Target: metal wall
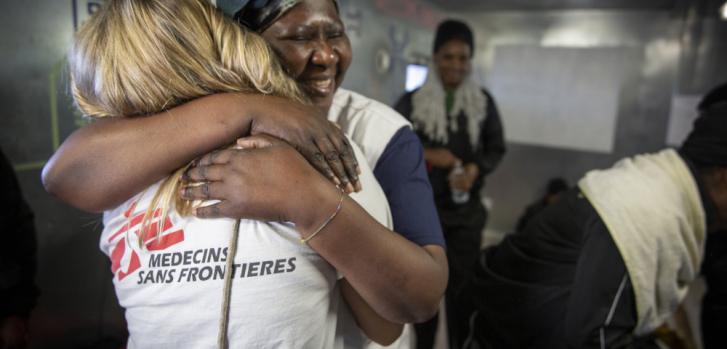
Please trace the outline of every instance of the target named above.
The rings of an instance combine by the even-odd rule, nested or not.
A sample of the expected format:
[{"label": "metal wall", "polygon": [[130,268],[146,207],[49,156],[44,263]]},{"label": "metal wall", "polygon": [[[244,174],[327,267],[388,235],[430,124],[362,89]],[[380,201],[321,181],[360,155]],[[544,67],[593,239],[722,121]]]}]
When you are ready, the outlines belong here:
[{"label": "metal wall", "polygon": [[[496,66],[493,62],[494,51],[498,45],[514,45],[585,48],[620,48],[636,53],[621,67],[627,73],[619,94],[619,102],[613,152],[606,154],[513,143],[508,143],[508,152],[498,170],[489,178],[485,193],[492,199],[493,207],[487,229],[494,234],[511,231],[525,206],[542,195],[546,181],[552,177],[561,176],[573,183],[587,171],[596,168],[608,167],[618,159],[639,153],[655,151],[665,147],[666,135],[672,96],[679,94],[701,94],[720,82],[727,81],[727,70],[724,65],[727,48],[727,24],[716,19],[716,11],[706,15],[687,17],[698,4],[693,3],[687,9],[670,11],[637,11],[595,10],[500,12],[455,15],[473,24],[476,31],[477,48],[475,62],[482,83],[486,86]],[[507,134],[508,115],[502,115]],[[522,96],[522,102],[527,104],[528,96]]]},{"label": "metal wall", "polygon": [[[485,193],[494,205],[487,228],[496,239],[503,233],[511,231],[524,208],[543,194],[545,184],[550,177],[563,177],[573,183],[589,170],[609,166],[621,158],[639,153],[656,151],[665,147],[672,97],[678,95],[699,95],[727,79],[727,23],[717,18],[718,0],[675,1],[658,9],[613,9],[613,5],[605,9],[544,11],[538,8],[519,11],[488,11],[448,12],[424,1],[343,1],[344,7],[354,8],[353,12],[363,13],[365,34],[351,33],[354,50],[354,62],[344,85],[392,105],[403,89],[406,63],[425,63],[429,58],[434,27],[439,20],[449,17],[463,19],[474,28],[476,39],[476,51],[474,59],[474,77],[487,87],[497,66],[493,63],[496,47],[513,45],[541,47],[590,48],[615,48],[628,52],[622,68],[625,78],[620,90],[613,150],[608,154],[508,142],[508,151],[499,169],[489,177]],[[390,51],[395,63],[384,73],[376,71],[377,50]],[[355,18],[351,18],[343,13],[348,26],[360,27]],[[502,115],[507,135],[508,115]],[[523,96],[522,102],[527,103],[528,96]]]},{"label": "metal wall", "polygon": [[40,168],[60,142],[75,128],[78,118],[73,112],[67,92],[68,87],[64,80],[64,55],[71,42],[75,23],[94,7],[93,3],[67,0],[61,1],[27,0],[27,1],[0,1],[0,50],[2,54],[0,100],[3,106],[0,119],[0,146],[15,166],[24,195],[35,213],[38,238],[38,272],[37,279],[41,292],[39,303],[31,317],[30,331],[32,348],[71,348],[92,347],[101,338],[126,331],[122,315],[116,303],[111,284],[108,259],[98,249],[100,216],[80,212],[61,203],[46,194],[40,183]]},{"label": "metal wall", "polygon": [[354,56],[352,65],[347,74],[343,86],[365,94],[391,106],[404,93],[406,65],[410,63],[426,63],[429,59],[434,31],[438,22],[447,17],[446,13],[431,5],[415,0],[386,1],[380,0],[341,0],[342,16],[352,43]]}]

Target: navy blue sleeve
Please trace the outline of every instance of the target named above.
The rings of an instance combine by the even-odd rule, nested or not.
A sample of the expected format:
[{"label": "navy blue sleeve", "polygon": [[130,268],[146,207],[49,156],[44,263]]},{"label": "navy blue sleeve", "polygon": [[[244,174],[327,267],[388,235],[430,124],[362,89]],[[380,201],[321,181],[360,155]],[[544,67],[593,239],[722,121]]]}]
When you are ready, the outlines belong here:
[{"label": "navy blue sleeve", "polygon": [[426,169],[422,145],[415,133],[409,127],[403,127],[392,138],[375,166],[374,175],[379,182],[384,191],[389,203],[393,217],[394,231],[411,241],[421,246],[428,245],[436,245],[445,246],[442,229],[434,202],[432,190]]}]

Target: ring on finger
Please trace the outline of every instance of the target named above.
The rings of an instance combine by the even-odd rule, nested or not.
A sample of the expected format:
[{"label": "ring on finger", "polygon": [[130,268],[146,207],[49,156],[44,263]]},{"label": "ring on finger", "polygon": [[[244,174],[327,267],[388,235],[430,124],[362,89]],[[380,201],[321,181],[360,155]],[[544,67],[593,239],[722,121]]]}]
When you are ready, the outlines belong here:
[{"label": "ring on finger", "polygon": [[209,163],[212,164],[214,163],[215,158],[219,155],[219,151],[213,151],[209,156]]},{"label": "ring on finger", "polygon": [[210,196],[209,191],[209,183],[206,182],[202,184],[202,193],[205,199],[209,199]]},{"label": "ring on finger", "polygon": [[336,151],[331,151],[327,153],[326,152],[325,157],[326,161],[333,161],[339,159],[339,153]]}]

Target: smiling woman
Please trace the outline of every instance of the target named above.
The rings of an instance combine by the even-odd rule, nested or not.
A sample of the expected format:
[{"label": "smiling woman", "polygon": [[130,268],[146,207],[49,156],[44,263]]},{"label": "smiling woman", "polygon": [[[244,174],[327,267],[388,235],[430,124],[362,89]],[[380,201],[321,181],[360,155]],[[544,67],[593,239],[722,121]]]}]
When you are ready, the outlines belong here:
[{"label": "smiling woman", "polygon": [[337,7],[330,5],[331,1],[310,1],[297,6],[260,33],[265,38],[282,60],[288,74],[292,76],[315,104],[324,109],[328,109],[332,103],[335,91],[339,88],[351,63],[352,57],[350,42],[344,31],[344,26],[339,17]]},{"label": "smiling woman", "polygon": [[[398,336],[402,326],[382,320],[346,281],[336,277],[336,270],[307,244],[337,216],[346,197],[346,205],[366,209],[372,221],[390,225],[384,195],[367,165],[362,163],[360,177],[368,190],[347,197],[313,170],[293,148],[283,141],[260,137],[250,139],[237,150],[245,157],[249,176],[244,182],[263,189],[262,195],[276,196],[270,188],[278,189],[277,197],[284,198],[296,190],[291,184],[303,182],[314,191],[300,192],[303,197],[316,199],[321,205],[317,212],[286,208],[276,212],[277,220],[261,214],[266,221],[227,219],[198,220],[189,215],[208,198],[195,202],[178,197],[184,167],[105,213],[100,247],[111,260],[114,285],[119,302],[126,310],[130,348],[153,347],[210,347],[217,341],[219,347],[264,347],[268,346],[334,348],[340,343],[337,321],[341,297],[346,301],[364,333],[381,344],[388,344]],[[204,0],[111,0],[79,30],[69,56],[72,92],[77,106],[87,116],[98,119],[124,115],[131,119],[166,109],[212,93],[237,92],[271,95],[303,104],[305,99],[292,79],[285,74],[263,39],[224,16]],[[209,195],[217,194],[216,171],[205,171],[204,183],[189,183]],[[327,221],[320,218],[336,206],[326,205],[332,196],[337,198],[338,206]],[[283,164],[289,175],[264,176],[259,173],[280,173]],[[253,211],[263,211],[258,205],[252,204]],[[258,182],[253,179],[271,179],[279,180]],[[260,154],[268,154],[263,165]],[[285,311],[285,321],[281,321],[281,311]]]}]

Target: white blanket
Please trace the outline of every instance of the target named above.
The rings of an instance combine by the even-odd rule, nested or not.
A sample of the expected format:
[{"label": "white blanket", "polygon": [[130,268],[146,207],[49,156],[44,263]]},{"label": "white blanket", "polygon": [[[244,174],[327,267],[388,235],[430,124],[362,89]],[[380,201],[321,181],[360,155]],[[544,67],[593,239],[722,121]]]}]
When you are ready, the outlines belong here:
[{"label": "white blanket", "polygon": [[643,335],[652,332],[673,314],[687,292],[687,287],[698,275],[702,259],[706,235],[706,217],[696,182],[686,164],[674,150],[669,149],[654,154],[642,155],[622,160],[610,169],[590,172],[580,181],[578,185],[605,223],[615,242],[626,265],[635,293],[638,321],[634,334]]}]

